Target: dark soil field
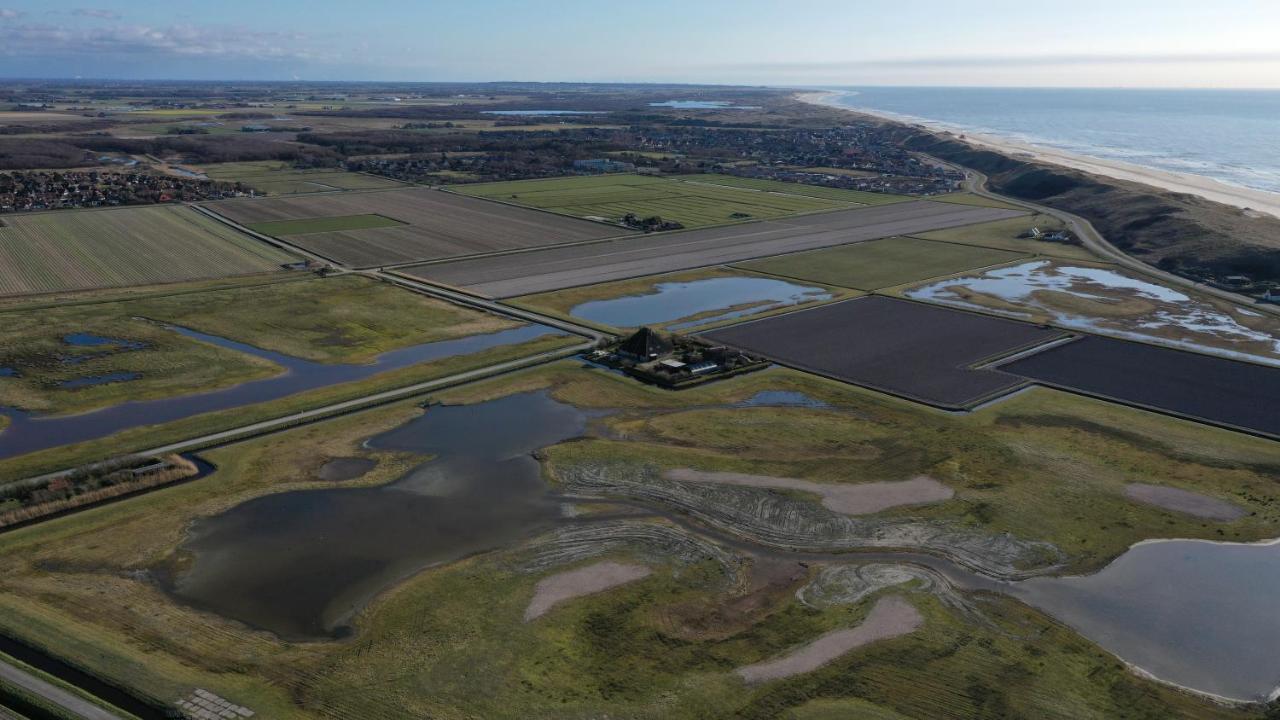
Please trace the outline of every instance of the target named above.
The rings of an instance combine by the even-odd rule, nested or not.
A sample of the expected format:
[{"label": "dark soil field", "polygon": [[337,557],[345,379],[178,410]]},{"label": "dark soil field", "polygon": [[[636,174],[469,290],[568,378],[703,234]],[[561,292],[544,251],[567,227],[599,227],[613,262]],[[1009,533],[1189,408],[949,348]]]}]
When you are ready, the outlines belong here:
[{"label": "dark soil field", "polygon": [[257,200],[237,200],[212,203],[207,207],[237,222],[249,225],[353,216],[376,215],[405,224],[396,226],[321,232],[291,237],[290,242],[350,266],[367,267],[419,260],[429,260],[619,236],[631,232],[623,228],[608,226],[422,188],[398,190],[303,196]]},{"label": "dark soil field", "polygon": [[1028,324],[944,309],[875,295],[765,319],[704,333],[707,339],[759,354],[791,367],[946,408],[964,408],[1024,385],[1023,379],[999,371],[970,368],[977,363],[1062,337],[1062,333]]},{"label": "dark soil field", "polygon": [[1271,367],[1128,341],[1091,336],[1003,365],[1001,370],[1024,376],[1040,383],[1214,423],[1276,436],[1280,436],[1280,368]]},{"label": "dark soil field", "polygon": [[407,269],[407,273],[424,279],[461,287],[493,297],[509,297],[726,263],[943,228],[973,224],[1018,216],[1020,211],[920,201],[817,214],[793,218],[623,239],[607,242],[432,265]]}]

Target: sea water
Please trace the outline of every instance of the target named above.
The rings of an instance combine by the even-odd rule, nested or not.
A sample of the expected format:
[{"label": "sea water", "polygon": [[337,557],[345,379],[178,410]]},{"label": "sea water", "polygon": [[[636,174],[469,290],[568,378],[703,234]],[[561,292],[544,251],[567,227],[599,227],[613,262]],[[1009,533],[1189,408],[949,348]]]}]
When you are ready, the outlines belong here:
[{"label": "sea water", "polygon": [[990,135],[1074,153],[1167,171],[1199,175],[1245,187],[1280,193],[1280,90],[940,88],[877,87],[873,88],[824,88],[842,93],[831,100],[844,107],[887,113],[914,121],[928,121],[958,130]]}]

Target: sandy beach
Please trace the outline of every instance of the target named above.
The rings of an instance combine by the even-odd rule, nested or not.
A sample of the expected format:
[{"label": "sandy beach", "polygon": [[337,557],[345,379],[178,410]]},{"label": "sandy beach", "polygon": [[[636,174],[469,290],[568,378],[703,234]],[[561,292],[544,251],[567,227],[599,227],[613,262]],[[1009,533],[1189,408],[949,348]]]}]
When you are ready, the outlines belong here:
[{"label": "sandy beach", "polygon": [[1029,144],[993,136],[959,131],[942,123],[928,122],[873,110],[853,109],[834,102],[840,93],[827,91],[799,93],[796,97],[801,101],[922,127],[935,132],[959,135],[969,142],[1017,157],[1055,164],[1094,174],[1140,183],[1175,192],[1199,196],[1212,201],[1280,217],[1280,194],[1231,185],[1203,176],[1163,171],[1122,162],[1069,153],[1049,147]]}]

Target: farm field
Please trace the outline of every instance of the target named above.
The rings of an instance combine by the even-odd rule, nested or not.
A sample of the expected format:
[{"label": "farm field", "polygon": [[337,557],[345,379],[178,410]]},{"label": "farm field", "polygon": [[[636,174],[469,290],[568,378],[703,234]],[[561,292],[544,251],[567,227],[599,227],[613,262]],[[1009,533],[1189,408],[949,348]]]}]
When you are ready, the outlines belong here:
[{"label": "farm field", "polygon": [[1001,370],[1058,387],[1265,434],[1280,438],[1280,421],[1273,409],[1280,403],[1280,368],[1103,337],[1089,336],[1001,366]]},{"label": "farm field", "polygon": [[862,203],[805,196],[770,194],[700,182],[626,174],[477,184],[451,187],[450,192],[510,203],[576,217],[616,223],[629,212],[641,217],[657,216],[678,222],[688,229],[751,220],[778,218],[793,214],[852,207]]},{"label": "farm field", "polygon": [[[247,287],[60,307],[0,312],[0,321],[6,329],[6,343],[0,350],[0,366],[15,372],[0,378],[0,406],[48,414],[82,412],[121,403],[187,394],[195,387],[205,392],[279,374],[284,369],[270,360],[190,338],[163,327],[168,323],[299,358],[325,363],[365,363],[395,348],[512,328],[516,324],[360,277],[342,276],[328,279],[310,278]],[[86,378],[121,378],[114,382],[84,384]]]},{"label": "farm field", "polygon": [[404,225],[402,222],[376,214],[363,214],[359,215],[342,216],[295,220],[286,220],[251,224],[247,226],[254,231],[270,235],[282,236],[368,229]]},{"label": "farm field", "polygon": [[275,271],[281,264],[297,261],[297,257],[242,234],[190,208],[177,206],[67,211],[5,217],[0,226],[0,295],[17,295],[163,283]]},{"label": "farm field", "polygon": [[341,190],[369,190],[402,187],[402,183],[392,180],[364,174],[337,170],[314,170],[293,168],[283,161],[250,161],[207,165],[202,168],[210,179],[232,182],[239,181],[266,195],[283,195]]},{"label": "farm field", "polygon": [[814,251],[739,263],[737,267],[775,275],[863,290],[874,290],[1016,260],[1028,256],[1013,251],[931,241],[910,237],[893,237]]},{"label": "farm field", "polygon": [[[419,453],[369,447],[364,440],[420,418],[421,407],[405,402],[210,451],[212,476],[0,536],[0,629],[167,704],[198,686],[270,718],[380,718],[399,714],[506,718],[590,716],[603,710],[621,716],[770,718],[834,707],[876,712],[869,717],[978,718],[995,701],[1037,718],[1120,717],[1250,718],[1250,714],[1143,679],[1063,625],[1001,595],[935,594],[928,582],[872,591],[856,600],[809,605],[796,595],[836,562],[798,563],[754,554],[748,545],[719,547],[660,520],[603,521],[611,539],[571,546],[556,532],[414,574],[355,614],[351,637],[295,642],[178,601],[156,579],[188,568],[179,557],[192,525],[288,491],[369,493],[428,459]],[[1264,471],[1272,448],[1260,440],[1050,390],[1029,392],[978,415],[942,415],[883,396],[788,370],[772,370],[679,394],[665,393],[567,362],[438,394],[444,404],[474,404],[536,390],[583,410],[629,409],[601,419],[602,430],[547,450],[546,473],[558,484],[604,458],[618,466],[764,472],[834,484],[927,473],[957,490],[955,500],[909,510],[909,517],[1050,542],[1069,551],[1073,569],[1097,568],[1138,540],[1169,535],[1248,541],[1275,532],[1275,492]],[[811,672],[753,685],[743,684],[732,669],[768,659],[834,629],[857,626],[885,593],[897,593],[920,612],[924,624],[914,632],[860,648]],[[1240,523],[1214,527],[1124,500],[1123,489],[1133,478],[1165,483],[1172,475],[1191,488],[1247,505],[1258,514]],[[523,616],[541,581],[603,559],[643,566],[652,574],[636,582],[562,602],[531,623]],[[742,492],[695,496],[705,503],[763,502],[799,508],[817,505],[801,497],[741,488]],[[741,407],[737,404],[763,390],[802,393],[827,407]],[[319,468],[339,457],[373,461],[369,473],[352,481],[322,480]],[[959,682],[970,692],[949,695],[943,714],[937,698]],[[905,515],[891,511],[867,522],[891,522]]]},{"label": "farm field", "polygon": [[675,233],[660,233],[571,246],[545,248],[515,255],[472,258],[405,268],[402,272],[416,277],[464,288],[492,297],[509,297],[683,270],[733,263],[765,257],[1016,216],[1015,211],[918,201],[790,217],[750,224],[739,224]]},{"label": "farm field", "polygon": [[907,201],[914,198],[905,196],[840,188],[835,188],[792,182],[717,174],[683,176],[684,182],[702,183],[774,193],[820,198],[840,202],[873,205]]},{"label": "farm field", "polygon": [[732,346],[808,371],[947,408],[966,408],[1027,384],[1022,378],[988,369],[972,369],[979,362],[1065,337],[1060,331],[874,295],[710,331],[703,336],[712,341]]},{"label": "farm field", "polygon": [[628,230],[591,223],[424,188],[407,188],[385,191],[327,194],[248,200],[241,199],[211,203],[205,206],[235,221],[249,226],[286,221],[324,224],[335,218],[374,215],[400,222],[395,226],[321,232],[292,237],[290,241],[311,251],[351,266],[366,267],[419,260],[427,260],[604,238],[628,234]]}]

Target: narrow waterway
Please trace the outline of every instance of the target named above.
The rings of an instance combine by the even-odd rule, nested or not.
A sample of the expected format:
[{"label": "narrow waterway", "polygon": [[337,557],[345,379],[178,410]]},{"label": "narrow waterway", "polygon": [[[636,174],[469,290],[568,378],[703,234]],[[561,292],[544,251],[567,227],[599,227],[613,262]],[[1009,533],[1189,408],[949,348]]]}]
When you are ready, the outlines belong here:
[{"label": "narrow waterway", "polygon": [[176,421],[197,415],[279,399],[296,393],[358,380],[425,362],[474,353],[501,346],[520,343],[559,332],[541,325],[523,325],[518,327],[493,333],[415,345],[386,352],[368,364],[328,364],[310,361],[182,327],[170,326],[172,330],[187,337],[271,361],[283,369],[278,375],[217,390],[151,400],[127,402],[90,412],[72,415],[46,417],[10,408],[0,408],[0,413],[9,417],[10,425],[0,433],[0,459],[54,447],[101,438],[130,428]]}]

